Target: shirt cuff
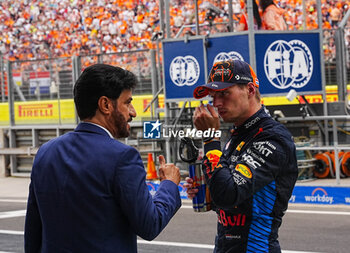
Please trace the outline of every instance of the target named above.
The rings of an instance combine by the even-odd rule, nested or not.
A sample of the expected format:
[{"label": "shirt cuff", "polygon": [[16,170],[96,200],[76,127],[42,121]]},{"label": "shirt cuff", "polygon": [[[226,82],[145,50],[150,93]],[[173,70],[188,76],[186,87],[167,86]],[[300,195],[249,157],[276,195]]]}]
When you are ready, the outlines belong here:
[{"label": "shirt cuff", "polygon": [[204,153],[205,155],[208,151],[213,150],[217,150],[221,151],[221,142],[219,140],[215,139],[213,139],[213,140],[204,144]]}]

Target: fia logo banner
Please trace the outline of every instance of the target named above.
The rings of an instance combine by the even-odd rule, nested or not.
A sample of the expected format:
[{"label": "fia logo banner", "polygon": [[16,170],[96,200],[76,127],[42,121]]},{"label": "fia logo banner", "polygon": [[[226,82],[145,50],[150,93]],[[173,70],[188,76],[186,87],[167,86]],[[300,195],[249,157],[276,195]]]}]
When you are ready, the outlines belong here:
[{"label": "fia logo banner", "polygon": [[180,87],[187,85],[187,86],[191,86],[195,84],[198,80],[200,75],[200,66],[198,62],[195,57],[189,55],[182,57],[183,56],[178,56],[173,59],[170,65],[169,71],[172,82],[176,85]]},{"label": "fia logo banner", "polygon": [[290,87],[297,88],[301,88],[308,84],[312,75],[314,64],[312,55],[310,50],[306,44],[299,40],[292,40],[288,42],[284,40],[277,40],[270,45],[266,51],[264,58],[264,67],[265,73],[268,79],[273,86],[279,89],[285,89]]},{"label": "fia logo banner", "polygon": [[161,124],[163,124],[159,122],[159,120],[155,121],[147,121],[143,122],[143,138],[148,139],[159,139],[161,136]]},{"label": "fia logo banner", "polygon": [[244,60],[241,54],[235,51],[234,51],[227,52],[221,52],[216,55],[214,60],[213,64],[220,61],[230,60],[234,60],[237,59],[243,61],[245,61]]}]

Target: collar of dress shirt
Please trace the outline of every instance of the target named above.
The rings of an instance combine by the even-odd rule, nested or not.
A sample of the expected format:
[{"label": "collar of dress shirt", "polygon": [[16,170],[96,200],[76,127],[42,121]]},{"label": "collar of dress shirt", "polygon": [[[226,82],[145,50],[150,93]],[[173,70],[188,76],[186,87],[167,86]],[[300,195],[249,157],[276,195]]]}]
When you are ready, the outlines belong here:
[{"label": "collar of dress shirt", "polygon": [[85,122],[84,120],[84,123],[86,123],[94,125],[99,127],[104,130],[104,131],[108,133],[109,136],[113,139],[114,139],[113,135],[109,132],[111,131],[109,131],[105,128],[102,126],[95,123],[89,122]]}]

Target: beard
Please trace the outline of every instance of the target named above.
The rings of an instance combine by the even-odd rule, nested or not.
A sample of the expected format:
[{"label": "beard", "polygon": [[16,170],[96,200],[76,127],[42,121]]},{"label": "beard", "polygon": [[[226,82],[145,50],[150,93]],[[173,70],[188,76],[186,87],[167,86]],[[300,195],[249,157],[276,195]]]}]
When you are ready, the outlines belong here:
[{"label": "beard", "polygon": [[115,110],[112,114],[112,118],[114,122],[114,127],[116,130],[116,136],[113,137],[117,138],[125,138],[129,136],[130,132],[129,128],[128,127],[128,122],[121,113],[117,110]]}]

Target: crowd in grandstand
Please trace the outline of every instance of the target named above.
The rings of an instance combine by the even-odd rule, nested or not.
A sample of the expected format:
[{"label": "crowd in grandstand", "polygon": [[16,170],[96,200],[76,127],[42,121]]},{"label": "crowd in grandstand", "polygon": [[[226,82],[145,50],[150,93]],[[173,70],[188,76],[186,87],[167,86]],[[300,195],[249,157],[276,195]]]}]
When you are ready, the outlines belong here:
[{"label": "crowd in grandstand", "polygon": [[[151,36],[160,30],[159,23],[159,0],[25,0],[0,1],[0,53],[10,60],[37,59],[42,58],[117,52],[151,48],[155,46]],[[284,17],[289,30],[306,29],[317,29],[316,0],[305,0],[306,5],[305,12],[303,12],[303,0],[280,0],[275,3],[284,10]],[[220,1],[198,1],[199,7],[199,24],[207,24],[211,27],[217,23],[224,23],[229,21],[228,14],[228,0]],[[183,25],[195,24],[195,1],[170,0],[171,30],[173,37]],[[323,29],[335,29],[349,7],[350,0],[322,0]],[[233,0],[233,17],[237,25],[244,8],[244,0]],[[227,31],[227,25],[214,26],[217,32]],[[195,27],[186,29],[190,33],[195,33]],[[202,34],[208,32],[207,28],[202,28]],[[208,6],[215,6],[214,10]]]}]

